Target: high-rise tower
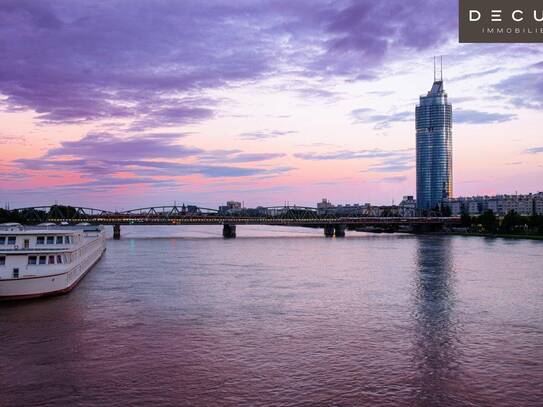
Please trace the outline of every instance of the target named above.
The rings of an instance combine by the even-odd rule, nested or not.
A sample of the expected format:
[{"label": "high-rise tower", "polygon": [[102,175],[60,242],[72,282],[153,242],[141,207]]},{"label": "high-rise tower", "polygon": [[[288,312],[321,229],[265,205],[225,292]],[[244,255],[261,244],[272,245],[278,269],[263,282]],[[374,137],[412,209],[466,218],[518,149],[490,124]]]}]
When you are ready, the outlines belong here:
[{"label": "high-rise tower", "polygon": [[434,84],[426,96],[421,96],[419,104],[416,108],[416,175],[417,209],[432,209],[444,199],[452,196],[452,107],[447,100],[447,95],[443,88],[442,67],[442,61],[440,61],[439,75],[437,75],[434,57]]}]

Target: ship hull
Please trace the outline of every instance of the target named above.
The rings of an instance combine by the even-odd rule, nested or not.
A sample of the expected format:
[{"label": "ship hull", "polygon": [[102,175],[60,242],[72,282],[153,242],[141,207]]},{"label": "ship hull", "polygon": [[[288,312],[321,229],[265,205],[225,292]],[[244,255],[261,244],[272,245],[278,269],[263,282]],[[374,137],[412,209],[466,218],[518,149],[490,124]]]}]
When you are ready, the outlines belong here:
[{"label": "ship hull", "polygon": [[0,301],[7,301],[14,300],[29,299],[66,293],[72,290],[85,276],[100,259],[106,248],[102,246],[88,255],[81,263],[66,272],[44,276],[26,277],[15,279],[0,280]]}]

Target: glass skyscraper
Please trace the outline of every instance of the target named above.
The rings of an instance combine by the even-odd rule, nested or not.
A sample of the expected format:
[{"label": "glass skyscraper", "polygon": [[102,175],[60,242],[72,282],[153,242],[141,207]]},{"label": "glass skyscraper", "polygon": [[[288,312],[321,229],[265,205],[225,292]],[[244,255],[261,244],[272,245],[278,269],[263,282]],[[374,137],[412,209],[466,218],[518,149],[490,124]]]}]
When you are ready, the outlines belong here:
[{"label": "glass skyscraper", "polygon": [[435,79],[432,87],[426,96],[421,96],[419,104],[416,108],[416,178],[417,208],[422,210],[435,208],[444,198],[452,197],[452,107],[447,100],[447,95],[443,88],[443,82],[442,77],[439,81]]}]

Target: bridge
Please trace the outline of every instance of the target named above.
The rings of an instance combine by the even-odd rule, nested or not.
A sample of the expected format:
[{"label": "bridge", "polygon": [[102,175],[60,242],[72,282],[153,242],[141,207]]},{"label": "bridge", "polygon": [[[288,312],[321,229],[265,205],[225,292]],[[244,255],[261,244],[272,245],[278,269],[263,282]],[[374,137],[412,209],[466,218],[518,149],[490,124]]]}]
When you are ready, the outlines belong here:
[{"label": "bridge", "polygon": [[268,225],[322,228],[326,237],[345,237],[345,229],[384,231],[431,231],[460,224],[460,218],[432,216],[425,217],[373,216],[369,213],[360,212],[357,216],[343,216],[333,212],[305,206],[282,206],[241,209],[224,213],[214,209],[198,207],[193,205],[186,206],[170,205],[149,207],[120,211],[112,211],[93,208],[60,205],[19,208],[5,211],[0,221],[13,221],[25,224],[37,224],[47,222],[66,224],[88,223],[95,225],[113,225],[114,238],[120,238],[121,225],[222,225],[224,238],[236,238],[236,225]]}]

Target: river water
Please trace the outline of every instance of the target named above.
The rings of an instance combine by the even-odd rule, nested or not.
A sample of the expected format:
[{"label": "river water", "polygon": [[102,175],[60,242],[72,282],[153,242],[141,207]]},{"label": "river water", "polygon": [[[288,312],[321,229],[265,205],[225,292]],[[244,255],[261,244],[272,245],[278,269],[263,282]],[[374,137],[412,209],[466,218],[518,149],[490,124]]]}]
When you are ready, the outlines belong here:
[{"label": "river water", "polygon": [[314,406],[542,406],[543,395],[543,241],[466,237],[349,233],[345,239],[324,239],[321,230],[272,227],[238,227],[238,238],[224,241],[220,227],[134,227],[123,227],[121,241],[108,240],[105,256],[70,294],[22,303],[0,304],[0,406]]}]

